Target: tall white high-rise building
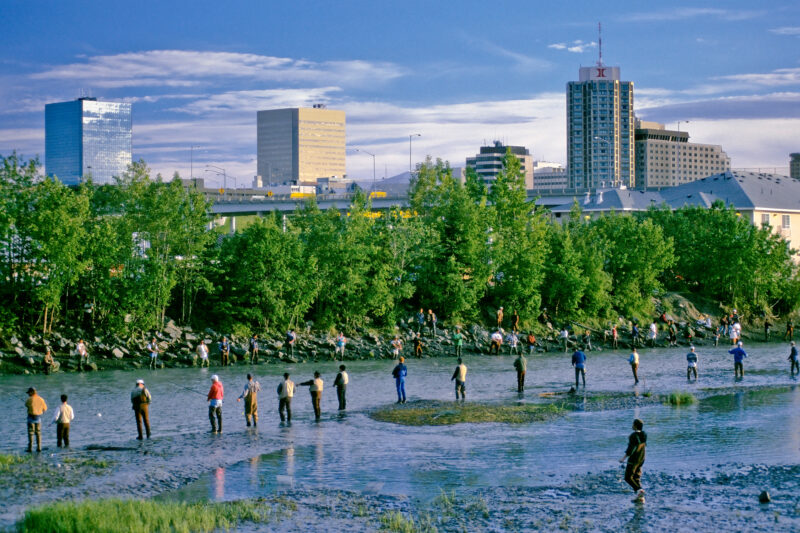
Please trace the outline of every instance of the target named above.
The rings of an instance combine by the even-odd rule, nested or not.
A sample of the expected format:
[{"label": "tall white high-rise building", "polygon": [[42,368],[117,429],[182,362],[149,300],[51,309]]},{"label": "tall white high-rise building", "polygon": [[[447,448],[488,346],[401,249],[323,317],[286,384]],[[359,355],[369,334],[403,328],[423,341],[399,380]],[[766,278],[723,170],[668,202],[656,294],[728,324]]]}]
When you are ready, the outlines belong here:
[{"label": "tall white high-rise building", "polygon": [[569,170],[569,186],[576,188],[594,188],[604,186],[635,186],[634,105],[633,82],[620,81],[620,68],[605,66],[600,59],[596,66],[579,68],[579,81],[567,83],[567,131],[568,141],[567,166]]}]

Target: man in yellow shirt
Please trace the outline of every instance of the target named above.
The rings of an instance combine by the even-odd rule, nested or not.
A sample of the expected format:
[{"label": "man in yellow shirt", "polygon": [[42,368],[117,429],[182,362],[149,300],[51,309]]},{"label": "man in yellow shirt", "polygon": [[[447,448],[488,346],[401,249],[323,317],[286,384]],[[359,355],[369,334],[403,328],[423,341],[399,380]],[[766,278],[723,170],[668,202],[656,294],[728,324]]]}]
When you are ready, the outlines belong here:
[{"label": "man in yellow shirt", "polygon": [[38,395],[34,387],[30,387],[27,392],[29,397],[25,404],[27,408],[27,417],[28,443],[27,452],[31,454],[33,437],[35,434],[36,438],[37,452],[41,452],[41,417],[47,410],[47,405],[43,398]]}]

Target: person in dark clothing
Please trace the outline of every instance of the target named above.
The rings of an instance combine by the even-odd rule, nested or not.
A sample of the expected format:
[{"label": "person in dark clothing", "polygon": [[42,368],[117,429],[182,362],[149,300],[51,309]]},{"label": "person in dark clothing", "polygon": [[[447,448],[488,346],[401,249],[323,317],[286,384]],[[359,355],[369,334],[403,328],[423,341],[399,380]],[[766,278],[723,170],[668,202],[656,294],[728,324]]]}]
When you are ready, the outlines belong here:
[{"label": "person in dark clothing", "polygon": [[392,375],[396,382],[396,386],[398,398],[397,403],[406,403],[405,381],[407,374],[407,368],[404,362],[404,358],[400,356],[398,364],[393,368]]},{"label": "person in dark clothing", "polygon": [[341,411],[346,409],[346,391],[349,381],[349,377],[346,371],[346,365],[340,365],[339,370],[334,381],[334,386],[337,390],[337,396],[339,405],[337,409]]},{"label": "person in dark clothing", "polygon": [[146,388],[143,380],[137,380],[135,389],[131,392],[131,398],[132,408],[135,414],[138,435],[137,440],[143,440],[142,426],[143,424],[148,440],[151,436],[149,417],[149,405],[152,399],[150,392]]},{"label": "person in dark clothing", "polygon": [[519,330],[519,324],[520,318],[518,313],[516,309],[514,309],[512,313],[511,322],[512,320],[512,331],[516,334]]},{"label": "person in dark clothing", "polygon": [[465,383],[467,371],[467,367],[463,363],[462,358],[458,358],[458,364],[451,378],[451,381],[455,380],[455,392],[456,400],[460,399],[459,398],[459,393],[461,396],[461,400],[464,401],[465,399]]},{"label": "person in dark clothing", "polygon": [[299,383],[300,386],[309,386],[313,410],[315,415],[315,420],[319,421],[321,417],[321,408],[320,404],[324,385],[323,381],[319,372],[315,370],[314,375],[314,379]]},{"label": "person in dark clothing", "polygon": [[637,324],[634,323],[632,327],[631,334],[631,338],[632,346],[635,347],[639,345],[640,343],[640,332]]},{"label": "person in dark clothing", "polygon": [[773,325],[769,320],[770,319],[765,319],[764,324],[765,342],[768,342],[769,340],[771,329]]},{"label": "person in dark clothing", "polygon": [[579,383],[579,378],[582,378],[584,389],[586,385],[585,380],[585,363],[587,358],[583,351],[577,349],[572,355],[572,364],[575,369],[575,380],[576,384],[575,387],[577,390]]},{"label": "person in dark clothing", "polygon": [[516,371],[517,377],[517,383],[518,393],[522,393],[524,390],[524,386],[527,364],[526,360],[522,354],[519,354],[515,360],[513,364]]},{"label": "person in dark clothing", "polygon": [[795,345],[795,341],[791,341],[791,347],[790,354],[788,358],[790,360],[791,368],[791,375],[794,376],[796,372],[800,374],[800,362],[798,362],[798,351]]},{"label": "person in dark clothing", "polygon": [[742,342],[738,342],[736,347],[731,350],[729,350],[729,354],[734,355],[734,360],[735,378],[742,377],[742,379],[744,374],[743,365],[743,359],[747,357],[746,353],[742,347]]},{"label": "person in dark clothing", "polygon": [[624,479],[636,493],[635,503],[644,503],[645,499],[644,496],[645,492],[641,486],[641,482],[642,466],[645,461],[647,436],[643,429],[643,421],[639,419],[635,419],[632,426],[633,432],[629,435],[627,448],[624,455],[618,462],[623,463],[627,458],[627,465]]},{"label": "person in dark clothing", "polygon": [[784,336],[784,340],[788,339],[789,340],[793,340],[793,325],[792,321],[788,321],[786,325],[786,332]]}]

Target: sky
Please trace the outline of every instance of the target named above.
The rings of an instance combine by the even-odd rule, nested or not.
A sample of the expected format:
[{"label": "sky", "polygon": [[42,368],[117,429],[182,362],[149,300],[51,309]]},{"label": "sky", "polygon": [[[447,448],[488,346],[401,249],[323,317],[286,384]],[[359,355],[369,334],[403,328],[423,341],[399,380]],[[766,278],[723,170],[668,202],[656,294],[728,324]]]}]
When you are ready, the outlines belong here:
[{"label": "sky", "polygon": [[0,36],[0,154],[44,158],[44,104],[87,96],[133,103],[133,158],[145,160],[155,173],[219,179],[207,165],[224,168],[238,185],[249,184],[256,172],[256,111],[323,103],[347,113],[347,173],[356,180],[372,178],[373,158],[357,149],[374,153],[378,179],[409,170],[409,134],[414,163],[429,155],[460,167],[485,144],[497,140],[527,147],[535,159],[564,163],[566,154],[565,86],[577,77],[579,67],[594,65],[598,58],[598,22],[602,23],[603,63],[621,67],[622,80],[635,82],[635,115],[690,133],[690,141],[723,145],[735,168],[767,168],[787,172],[789,152],[800,152],[800,3],[795,1],[633,2],[471,1],[445,2],[428,0],[328,1],[137,1],[1,0],[0,17],[5,23]]}]

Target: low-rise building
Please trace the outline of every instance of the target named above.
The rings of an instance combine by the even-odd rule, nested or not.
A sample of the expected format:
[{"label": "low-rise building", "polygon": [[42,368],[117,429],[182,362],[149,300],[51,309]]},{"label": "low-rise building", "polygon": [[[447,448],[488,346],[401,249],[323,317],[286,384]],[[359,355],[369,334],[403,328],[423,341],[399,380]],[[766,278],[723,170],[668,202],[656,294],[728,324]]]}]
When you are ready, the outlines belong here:
[{"label": "low-rise building", "polygon": [[522,146],[507,146],[499,141],[494,141],[493,146],[483,146],[475,157],[468,157],[466,160],[466,167],[474,169],[478,175],[487,186],[491,186],[499,173],[503,168],[503,160],[508,150],[520,161],[521,168],[525,179],[526,189],[533,189],[534,174],[532,158],[528,149]]}]

